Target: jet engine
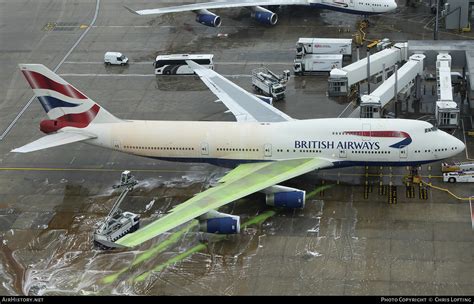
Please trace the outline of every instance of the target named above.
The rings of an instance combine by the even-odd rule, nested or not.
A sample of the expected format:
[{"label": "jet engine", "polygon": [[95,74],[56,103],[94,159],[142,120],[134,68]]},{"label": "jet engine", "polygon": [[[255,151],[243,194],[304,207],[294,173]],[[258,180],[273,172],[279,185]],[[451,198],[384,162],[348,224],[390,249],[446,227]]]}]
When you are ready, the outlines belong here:
[{"label": "jet engine", "polygon": [[272,206],[278,207],[293,208],[303,208],[305,204],[305,191],[289,187],[275,185],[262,191],[266,194],[266,204]]},{"label": "jet engine", "polygon": [[198,22],[204,25],[212,27],[219,27],[221,24],[221,18],[215,14],[205,9],[202,9],[197,12],[196,18],[196,22]]},{"label": "jet engine", "polygon": [[205,214],[198,218],[200,225],[200,231],[209,233],[222,234],[235,234],[240,233],[240,217],[223,213],[218,212],[214,210]]},{"label": "jet engine", "polygon": [[274,13],[271,11],[259,6],[249,8],[252,10],[251,16],[260,23],[270,25],[274,25],[277,23],[278,19],[278,15]]}]

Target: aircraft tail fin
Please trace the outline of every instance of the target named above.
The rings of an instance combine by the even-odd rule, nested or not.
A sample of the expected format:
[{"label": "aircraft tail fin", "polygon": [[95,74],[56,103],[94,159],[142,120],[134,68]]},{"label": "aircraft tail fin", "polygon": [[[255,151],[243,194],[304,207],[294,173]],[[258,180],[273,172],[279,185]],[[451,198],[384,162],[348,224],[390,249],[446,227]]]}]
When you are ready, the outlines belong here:
[{"label": "aircraft tail fin", "polygon": [[106,110],[66,81],[48,68],[41,64],[20,64],[19,66],[23,74],[30,85],[39,101],[50,119],[61,123],[65,126],[78,127],[83,128],[92,123],[105,123],[120,122],[121,120],[111,114]]}]

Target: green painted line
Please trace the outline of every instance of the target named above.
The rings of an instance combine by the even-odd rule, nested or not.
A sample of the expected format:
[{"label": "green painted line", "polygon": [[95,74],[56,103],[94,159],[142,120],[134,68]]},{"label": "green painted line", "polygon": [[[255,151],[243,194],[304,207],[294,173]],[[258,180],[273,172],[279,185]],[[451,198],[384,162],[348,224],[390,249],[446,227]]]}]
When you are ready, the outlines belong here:
[{"label": "green painted line", "polygon": [[160,243],[155,247],[150,248],[142,253],[135,259],[131,265],[113,274],[107,276],[102,279],[102,283],[110,284],[116,281],[120,275],[129,270],[133,267],[143,262],[152,258],[166,249],[175,243],[186,233],[199,223],[197,220],[193,220],[192,222],[182,229],[171,235],[169,239],[167,239]]},{"label": "green painted line", "polygon": [[317,187],[316,189],[306,195],[306,199],[311,199],[313,197],[317,194],[325,190],[334,186],[335,185],[331,184],[329,185],[325,185]]}]

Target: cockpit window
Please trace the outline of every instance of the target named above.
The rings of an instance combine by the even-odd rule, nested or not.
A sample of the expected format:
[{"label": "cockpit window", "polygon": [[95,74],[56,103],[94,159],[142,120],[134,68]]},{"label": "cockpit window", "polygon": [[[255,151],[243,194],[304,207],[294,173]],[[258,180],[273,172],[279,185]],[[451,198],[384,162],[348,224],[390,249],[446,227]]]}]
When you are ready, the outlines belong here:
[{"label": "cockpit window", "polygon": [[434,126],[430,128],[426,128],[425,130],[425,133],[437,131],[438,129],[438,128]]}]

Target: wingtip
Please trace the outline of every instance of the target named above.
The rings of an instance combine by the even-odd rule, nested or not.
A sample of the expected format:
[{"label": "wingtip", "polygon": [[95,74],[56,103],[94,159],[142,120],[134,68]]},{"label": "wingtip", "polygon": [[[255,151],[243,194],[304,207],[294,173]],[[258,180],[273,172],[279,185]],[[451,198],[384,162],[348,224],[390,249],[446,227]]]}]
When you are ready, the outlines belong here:
[{"label": "wingtip", "polygon": [[136,15],[141,15],[136,11],[127,6],[123,6],[125,9],[132,13]]}]

